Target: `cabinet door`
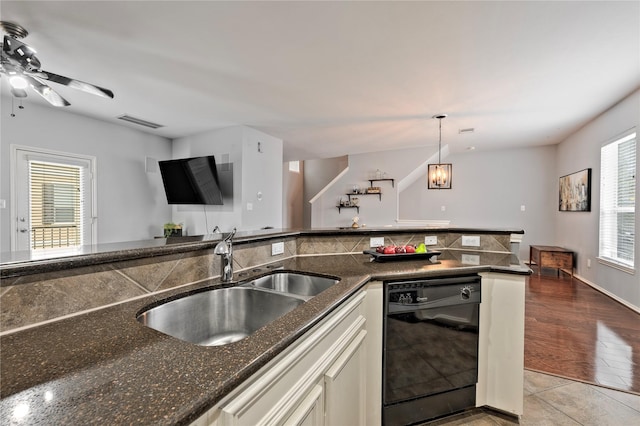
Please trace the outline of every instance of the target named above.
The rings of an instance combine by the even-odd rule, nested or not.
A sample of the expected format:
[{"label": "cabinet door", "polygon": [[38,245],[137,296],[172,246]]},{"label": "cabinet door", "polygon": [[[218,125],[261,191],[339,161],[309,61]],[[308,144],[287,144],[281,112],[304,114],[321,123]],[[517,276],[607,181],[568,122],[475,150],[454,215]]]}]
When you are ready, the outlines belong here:
[{"label": "cabinet door", "polygon": [[517,415],[522,415],[523,411],[524,331],[525,289],[525,276],[491,273],[482,273],[482,302],[480,306],[478,369],[478,383],[476,395],[476,406],[488,406]]},{"label": "cabinet door", "polygon": [[322,426],[324,421],[324,414],[323,410],[324,406],[324,389],[322,383],[319,383],[314,386],[305,398],[301,401],[296,409],[284,423],[285,426]]},{"label": "cabinet door", "polygon": [[354,296],[342,307],[320,323],[309,333],[295,343],[252,377],[244,386],[212,410],[218,426],[251,426],[293,424],[322,424],[324,413],[324,393],[319,403],[317,397],[309,397],[317,386],[324,389],[324,377],[327,371],[333,367],[349,349],[364,328],[366,321],[362,315],[362,304],[365,298],[365,292],[360,292]]},{"label": "cabinet door", "polygon": [[365,404],[366,388],[366,362],[363,342],[364,343],[366,335],[366,331],[362,329],[355,338],[329,369],[325,375],[325,421],[327,425],[348,425],[353,426],[366,424]]}]

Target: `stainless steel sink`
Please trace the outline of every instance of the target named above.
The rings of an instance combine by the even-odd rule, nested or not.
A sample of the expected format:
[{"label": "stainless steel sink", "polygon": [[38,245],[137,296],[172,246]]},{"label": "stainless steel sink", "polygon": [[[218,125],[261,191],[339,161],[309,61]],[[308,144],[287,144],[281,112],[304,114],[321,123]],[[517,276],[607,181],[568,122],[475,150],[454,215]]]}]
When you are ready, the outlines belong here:
[{"label": "stainless steel sink", "polygon": [[318,294],[336,284],[338,280],[331,278],[287,272],[273,272],[275,273],[251,281],[250,284],[256,287],[307,297],[312,297]]},{"label": "stainless steel sink", "polygon": [[143,312],[137,318],[142,324],[161,332],[182,340],[204,346],[215,346],[227,344],[243,339],[260,328],[299,306],[305,300],[288,295],[263,291],[249,287],[242,286],[230,288],[208,290],[171,301]]}]

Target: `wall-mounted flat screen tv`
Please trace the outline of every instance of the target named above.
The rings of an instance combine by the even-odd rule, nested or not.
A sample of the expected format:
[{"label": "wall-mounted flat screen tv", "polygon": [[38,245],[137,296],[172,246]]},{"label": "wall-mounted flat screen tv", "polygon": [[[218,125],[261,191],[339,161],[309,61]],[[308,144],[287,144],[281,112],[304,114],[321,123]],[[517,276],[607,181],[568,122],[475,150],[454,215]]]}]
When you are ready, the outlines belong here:
[{"label": "wall-mounted flat screen tv", "polygon": [[167,199],[169,204],[190,204],[223,205],[223,196],[217,170],[214,156],[205,156],[201,157],[187,158],[163,161],[158,161]]}]

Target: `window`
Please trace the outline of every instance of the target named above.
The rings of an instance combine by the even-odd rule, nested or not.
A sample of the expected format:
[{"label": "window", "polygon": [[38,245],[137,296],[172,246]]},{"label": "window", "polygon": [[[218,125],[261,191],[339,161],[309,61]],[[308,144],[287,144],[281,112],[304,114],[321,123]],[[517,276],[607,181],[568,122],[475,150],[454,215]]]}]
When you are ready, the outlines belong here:
[{"label": "window", "polygon": [[610,262],[624,270],[629,269],[633,270],[634,263],[636,185],[635,181],[636,173],[636,133],[634,129],[611,142],[604,145],[601,149],[600,215],[599,250],[599,259]]},{"label": "window", "polygon": [[289,164],[289,171],[299,173],[300,171],[300,163],[297,159],[296,161],[290,161]]},{"label": "window", "polygon": [[55,247],[66,247],[77,246],[81,244],[82,227],[82,205],[81,201],[82,189],[82,168],[78,166],[51,163],[36,161],[29,161],[29,169],[31,221],[32,236],[31,249],[43,249]]}]

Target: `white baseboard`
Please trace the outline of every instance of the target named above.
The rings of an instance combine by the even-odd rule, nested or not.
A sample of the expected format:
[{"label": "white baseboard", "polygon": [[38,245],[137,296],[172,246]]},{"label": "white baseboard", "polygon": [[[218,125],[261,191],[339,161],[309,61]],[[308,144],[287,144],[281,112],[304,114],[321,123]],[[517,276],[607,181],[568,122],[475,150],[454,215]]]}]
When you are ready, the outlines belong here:
[{"label": "white baseboard", "polygon": [[621,298],[607,290],[588,280],[574,273],[574,277],[578,279],[596,290],[600,292],[622,304],[635,312],[640,314],[640,307],[638,307]]}]

